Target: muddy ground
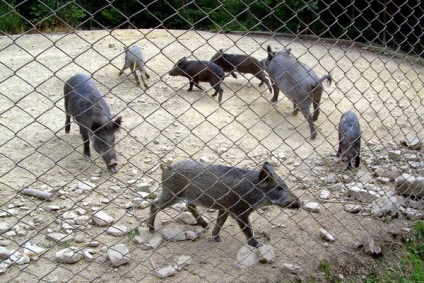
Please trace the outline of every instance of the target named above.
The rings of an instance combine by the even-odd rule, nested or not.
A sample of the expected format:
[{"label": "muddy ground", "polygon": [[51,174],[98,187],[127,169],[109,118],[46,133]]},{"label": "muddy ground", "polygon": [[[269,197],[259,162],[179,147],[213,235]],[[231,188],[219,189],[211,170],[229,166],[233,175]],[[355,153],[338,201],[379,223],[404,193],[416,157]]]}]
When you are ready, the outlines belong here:
[{"label": "muddy ground", "polygon": [[[346,184],[357,180],[364,174],[373,174],[370,168],[384,153],[384,147],[396,148],[400,139],[409,134],[423,135],[423,66],[352,47],[312,41],[302,41],[279,37],[231,35],[192,31],[142,30],[121,30],[117,31],[84,31],[68,34],[41,34],[0,37],[0,163],[0,206],[2,210],[17,208],[17,214],[0,220],[14,227],[34,222],[35,227],[22,236],[2,234],[1,238],[12,240],[7,249],[17,249],[27,241],[48,248],[38,260],[26,265],[12,265],[0,278],[6,282],[157,282],[150,258],[159,267],[169,265],[181,255],[192,256],[192,264],[164,282],[285,282],[300,277],[324,278],[318,268],[320,260],[330,260],[346,266],[339,272],[346,277],[363,274],[359,263],[351,272],[349,264],[368,261],[364,254],[353,249],[353,243],[365,235],[384,236],[391,224],[408,225],[402,220],[386,222],[359,214],[350,214],[344,211],[343,204],[355,202],[345,196],[343,191],[332,192],[331,199],[324,201],[319,199],[320,191],[333,183]],[[282,209],[274,207],[254,213],[251,217],[254,229],[261,239],[273,247],[276,255],[275,264],[256,264],[246,269],[237,269],[233,266],[238,249],[247,242],[233,219],[228,220],[223,230],[221,243],[208,241],[211,231],[204,232],[197,241],[165,242],[156,250],[143,250],[127,236],[114,237],[105,233],[106,228],[93,225],[72,225],[71,233],[83,237],[83,243],[66,243],[82,249],[91,241],[101,242],[91,262],[84,259],[73,265],[57,264],[54,253],[64,247],[48,241],[44,236],[52,230],[64,232],[58,221],[66,211],[86,211],[87,216],[98,210],[103,210],[115,218],[116,223],[138,230],[147,241],[151,237],[142,221],[147,217],[149,209],[125,209],[125,204],[137,196],[132,183],[151,182],[153,190],[160,188],[160,163],[202,157],[211,162],[258,169],[264,161],[271,161],[279,174],[302,200],[321,202],[321,213]],[[282,93],[277,104],[270,103],[271,94],[251,75],[239,75],[237,80],[229,76],[223,83],[224,97],[222,106],[212,97],[213,91],[208,84],[201,84],[207,90],[188,92],[188,79],[166,75],[180,57],[188,56],[192,59],[207,60],[220,48],[236,53],[248,53],[260,59],[265,58],[267,44],[277,50],[290,46],[294,55],[312,67],[319,77],[331,72],[334,82],[325,88],[318,122],[319,133],[316,140],[309,140],[309,128],[303,116],[291,116],[292,104]],[[70,134],[66,135],[64,129],[63,89],[64,81],[77,72],[89,74],[104,95],[114,115],[123,115],[123,127],[117,137],[118,173],[110,176],[100,157],[90,164],[82,158],[82,144],[77,125],[73,123]],[[359,115],[363,133],[363,162],[360,169],[346,172],[343,164],[333,164],[337,141],[337,125],[343,112],[353,110]],[[117,76],[124,60],[123,46],[139,45],[145,52],[149,74],[148,89],[137,86],[132,76]],[[125,243],[131,251],[131,262],[114,268],[109,261],[103,262],[99,259],[106,249],[117,243]],[[60,189],[55,199],[47,202],[21,196],[18,190],[25,187],[52,190]],[[159,214],[155,224],[160,228],[182,226],[171,219],[177,212],[170,209]],[[76,190],[77,181],[90,179],[100,172],[96,189],[88,193]],[[301,275],[290,275],[280,269],[283,263],[298,264],[302,269]],[[338,240],[328,244],[318,236],[320,227],[331,231]],[[394,191],[393,182],[378,185],[382,191]],[[212,222],[216,214],[207,212],[206,217]],[[47,208],[54,204],[61,208],[52,212]]]}]

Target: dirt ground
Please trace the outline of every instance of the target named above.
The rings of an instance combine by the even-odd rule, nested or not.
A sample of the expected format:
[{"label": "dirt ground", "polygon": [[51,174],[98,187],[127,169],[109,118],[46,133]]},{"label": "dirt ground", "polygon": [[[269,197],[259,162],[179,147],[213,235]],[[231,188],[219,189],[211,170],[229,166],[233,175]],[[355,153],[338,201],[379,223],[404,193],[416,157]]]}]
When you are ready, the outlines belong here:
[{"label": "dirt ground", "polygon": [[[115,31],[84,31],[68,34],[41,34],[0,37],[0,198],[1,210],[18,207],[17,215],[0,220],[14,226],[37,220],[35,229],[22,236],[0,236],[13,242],[8,249],[17,249],[27,241],[49,248],[38,260],[26,265],[13,265],[0,279],[5,282],[158,282],[152,272],[152,259],[157,267],[171,264],[181,255],[190,255],[193,263],[164,282],[286,282],[297,278],[320,277],[319,261],[329,260],[348,265],[352,259],[366,257],[352,248],[353,243],[365,235],[383,236],[391,223],[406,224],[402,221],[386,223],[360,214],[349,214],[343,210],[343,204],[350,201],[340,192],[333,192],[330,201],[319,200],[320,191],[327,187],[326,178],[333,172],[343,184],[358,180],[358,172],[370,172],[369,165],[382,153],[373,151],[369,143],[394,147],[407,134],[423,135],[423,66],[360,49],[324,42],[302,41],[278,37],[233,35],[191,31],[143,30],[119,30]],[[88,242],[99,241],[94,261],[81,260],[73,265],[57,264],[53,256],[64,246],[49,244],[45,237],[49,230],[61,230],[57,220],[65,212],[83,208],[90,214],[100,208],[114,217],[117,223],[140,231],[147,241],[151,237],[143,222],[150,209],[127,210],[124,206],[136,196],[132,182],[151,181],[153,190],[160,186],[160,161],[208,158],[211,162],[258,169],[265,160],[271,161],[279,174],[302,200],[321,202],[321,213],[311,213],[304,210],[285,210],[274,207],[254,213],[251,217],[255,233],[274,248],[276,259],[274,264],[257,264],[246,269],[239,269],[233,266],[238,249],[247,242],[233,219],[228,220],[223,230],[221,244],[209,241],[210,231],[205,232],[197,241],[165,242],[156,250],[142,250],[128,236],[114,237],[105,233],[106,229],[91,224],[74,227],[73,234],[83,235],[84,242],[69,245],[83,249]],[[334,82],[325,88],[318,122],[319,134],[315,141],[309,139],[309,128],[303,116],[291,116],[292,104],[282,93],[277,104],[270,103],[271,94],[250,75],[239,75],[237,80],[231,77],[225,79],[222,106],[212,97],[213,91],[208,84],[201,84],[207,91],[188,92],[188,79],[166,75],[174,63],[184,56],[206,61],[220,48],[235,53],[248,53],[259,59],[265,58],[267,44],[277,50],[291,46],[292,53],[313,68],[319,77],[331,72]],[[123,127],[117,138],[118,174],[109,175],[101,158],[89,163],[82,158],[82,145],[77,125],[73,123],[70,134],[66,135],[64,130],[63,83],[78,71],[91,75],[108,102],[113,115],[123,115]],[[343,164],[332,165],[337,143],[337,127],[341,114],[352,109],[359,115],[363,134],[363,163],[359,171],[345,172]],[[117,76],[124,60],[123,47],[136,44],[145,51],[149,76],[147,90],[136,85],[133,76]],[[109,261],[103,263],[98,260],[107,248],[117,243],[125,243],[131,251],[131,262],[114,268]],[[17,190],[25,187],[52,190],[60,188],[60,195],[50,203],[21,196]],[[79,180],[89,180],[101,170],[96,189],[88,194],[74,189]],[[168,210],[159,214],[155,222],[158,227],[181,226],[170,218],[176,214],[175,210]],[[280,269],[283,262],[302,266],[301,275],[290,275]],[[338,239],[329,244],[319,238],[319,228],[329,229]],[[383,191],[393,190],[393,182],[380,186]],[[215,213],[206,213],[206,217],[213,223]],[[61,206],[58,211],[48,211],[51,205]],[[118,186],[121,190],[110,190]]]}]

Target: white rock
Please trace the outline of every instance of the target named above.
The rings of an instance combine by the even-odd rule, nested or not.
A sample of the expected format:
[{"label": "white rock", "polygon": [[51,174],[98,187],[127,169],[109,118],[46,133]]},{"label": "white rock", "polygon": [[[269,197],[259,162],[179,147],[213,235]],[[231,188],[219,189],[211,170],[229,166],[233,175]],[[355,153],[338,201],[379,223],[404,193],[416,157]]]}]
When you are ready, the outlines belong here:
[{"label": "white rock", "polygon": [[87,181],[80,181],[79,183],[78,181],[77,189],[84,191],[92,191],[96,186],[95,184]]},{"label": "white rock", "polygon": [[157,249],[160,245],[162,243],[163,239],[161,236],[155,236],[149,240],[147,244],[147,245],[153,249]]},{"label": "white rock", "polygon": [[288,263],[283,263],[282,266],[282,270],[285,271],[289,272],[293,274],[297,274],[301,273],[302,270],[300,266]]},{"label": "white rock", "polygon": [[345,187],[346,186],[342,183],[337,183],[332,185],[328,187],[327,188],[331,191],[339,191],[344,189]]},{"label": "white rock", "polygon": [[133,238],[133,242],[136,244],[143,244],[145,243],[145,239],[141,236],[138,235]]},{"label": "white rock", "polygon": [[48,233],[50,234],[46,234],[46,239],[56,242],[62,243],[67,242],[69,242],[73,240],[73,236],[68,234],[60,233]]},{"label": "white rock", "polygon": [[321,238],[329,242],[334,242],[335,240],[335,236],[326,230],[325,229],[321,229],[319,230],[320,236]]},{"label": "white rock", "polygon": [[410,148],[408,149],[416,150],[420,150],[422,146],[422,143],[419,138],[412,136],[407,136],[402,140],[401,141],[401,145]]},{"label": "white rock", "polygon": [[187,241],[188,240],[196,240],[198,238],[198,234],[195,232],[190,230],[186,230],[185,233]]},{"label": "white rock", "polygon": [[234,265],[239,268],[246,268],[251,266],[257,263],[258,261],[258,256],[256,252],[256,249],[250,246],[244,245],[238,250]]},{"label": "white rock", "polygon": [[93,261],[93,257],[91,253],[89,251],[85,250],[84,252],[83,250],[83,256],[85,260],[89,261]]},{"label": "white rock", "polygon": [[75,218],[75,224],[79,225],[86,224],[89,222],[90,218],[88,215],[81,215],[83,216],[79,216]]},{"label": "white rock", "polygon": [[175,219],[179,222],[183,224],[190,225],[194,225],[198,222],[196,220],[190,212],[183,212],[179,214],[178,214]]},{"label": "white rock", "polygon": [[403,214],[408,218],[406,219],[415,220],[424,219],[424,214],[417,210],[412,208],[406,208],[403,212]]},{"label": "white rock", "polygon": [[210,163],[210,161],[208,157],[206,156],[202,156],[200,159],[200,161],[206,163]]},{"label": "white rock", "polygon": [[257,248],[258,259],[260,263],[270,263],[275,261],[275,253],[273,247],[268,245],[263,244],[263,245]]},{"label": "white rock", "polygon": [[144,209],[148,207],[150,207],[151,203],[150,201],[143,201],[139,204],[138,208],[140,209]]},{"label": "white rock", "polygon": [[162,229],[161,233],[164,239],[168,241],[182,241],[187,240],[186,236],[184,232],[181,228],[166,228]]},{"label": "white rock", "polygon": [[323,199],[327,199],[329,198],[331,193],[329,192],[331,191],[326,190],[322,190],[320,193],[320,198]]},{"label": "white rock", "polygon": [[178,258],[177,263],[177,270],[180,270],[185,267],[191,264],[192,262],[192,258],[190,256],[184,255],[182,255]]},{"label": "white rock", "polygon": [[354,185],[349,187],[347,191],[347,195],[350,197],[352,197],[359,201],[366,203],[370,203],[371,201],[376,200],[379,196],[376,192],[371,190],[367,190],[363,189],[356,184]]},{"label": "white rock", "polygon": [[320,211],[320,204],[315,202],[309,202],[305,203],[302,207],[304,210],[317,213]]},{"label": "white rock", "polygon": [[0,222],[0,234],[1,234],[8,231],[10,229],[10,225],[8,223],[4,222]]},{"label": "white rock", "polygon": [[114,222],[114,218],[108,215],[106,212],[102,211],[99,211],[92,215],[92,219],[95,224],[99,226],[107,226],[113,223]]},{"label": "white rock", "polygon": [[388,155],[389,159],[393,160],[394,161],[400,161],[402,156],[402,151],[400,150],[390,150],[392,151],[388,151]]},{"label": "white rock", "polygon": [[0,246],[0,261],[5,260],[8,258],[9,258],[10,252],[7,248],[3,247]]},{"label": "white rock", "polygon": [[125,244],[118,244],[114,246],[113,246],[108,249],[108,255],[112,265],[116,267],[127,263],[130,259],[130,256],[129,251]]},{"label": "white rock", "polygon": [[151,191],[151,185],[147,182],[142,182],[144,183],[139,183],[135,185],[135,188],[137,192],[141,192],[150,193]]},{"label": "white rock", "polygon": [[36,245],[32,245],[30,242],[26,242],[24,245],[24,255],[27,255],[30,259],[35,260],[37,260],[40,254],[41,255],[45,250],[45,249]]},{"label": "white rock", "polygon": [[395,187],[396,191],[403,195],[412,196],[419,198],[424,198],[424,176],[416,177],[405,173],[395,179]]},{"label": "white rock", "polygon": [[56,252],[56,261],[60,263],[71,264],[73,264],[79,261],[82,257],[83,256],[79,253],[70,248],[66,248]]},{"label": "white rock", "polygon": [[175,266],[169,266],[162,268],[153,271],[156,276],[162,279],[168,277],[173,276],[177,271],[177,270]]},{"label": "white rock", "polygon": [[385,215],[387,215],[391,216],[395,215],[400,206],[398,202],[396,197],[392,196],[392,197],[387,196],[383,196],[372,203],[371,212],[371,216],[376,217],[381,217]]},{"label": "white rock", "polygon": [[124,235],[128,232],[128,228],[126,226],[120,225],[114,225],[110,227],[106,230],[106,234],[107,233],[111,235],[116,237],[120,237]]},{"label": "white rock", "polygon": [[345,207],[344,208],[347,212],[352,213],[360,213],[358,212],[362,211],[363,207],[360,205],[351,204],[347,204],[343,206]]}]

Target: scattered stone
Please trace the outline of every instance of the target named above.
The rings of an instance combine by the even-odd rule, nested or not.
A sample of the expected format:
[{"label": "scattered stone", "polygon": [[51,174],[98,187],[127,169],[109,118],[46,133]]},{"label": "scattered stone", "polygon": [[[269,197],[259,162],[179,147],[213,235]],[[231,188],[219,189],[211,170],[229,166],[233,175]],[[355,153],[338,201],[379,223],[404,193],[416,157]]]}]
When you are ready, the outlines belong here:
[{"label": "scattered stone", "polygon": [[320,198],[323,199],[327,199],[329,198],[331,193],[329,192],[331,191],[326,190],[322,190],[320,193]]},{"label": "scattered stone", "polygon": [[162,229],[161,233],[164,239],[168,241],[183,241],[187,239],[185,234],[184,231],[180,228],[166,228]]},{"label": "scattered stone", "polygon": [[390,178],[386,177],[377,177],[376,179],[379,183],[384,184],[386,184],[390,182]]},{"label": "scattered stone", "polygon": [[137,192],[141,192],[150,193],[151,191],[151,185],[149,183],[145,182],[141,183],[137,184],[136,183],[135,188]]},{"label": "scattered stone", "polygon": [[96,241],[93,241],[89,243],[88,242],[87,247],[96,248],[94,247],[99,247],[100,245],[100,243]]},{"label": "scattered stone", "polygon": [[141,244],[145,243],[145,239],[141,236],[138,235],[133,238],[133,242],[136,244]]},{"label": "scattered stone", "polygon": [[1,234],[10,230],[10,225],[8,223],[4,222],[0,222],[0,234]]},{"label": "scattered stone", "polygon": [[75,224],[80,225],[86,224],[90,221],[90,217],[86,215],[81,215],[83,216],[79,216],[75,218]]},{"label": "scattered stone", "polygon": [[130,259],[130,256],[129,251],[125,244],[118,244],[114,246],[113,246],[108,249],[108,255],[112,265],[116,267],[127,263]]},{"label": "scattered stone", "polygon": [[186,230],[188,231],[185,231],[186,239],[192,241],[197,239],[198,238],[198,234],[195,232],[190,230]]},{"label": "scattered stone", "polygon": [[402,157],[402,151],[400,150],[391,150],[393,151],[388,151],[388,156],[390,160],[395,161],[400,161]]},{"label": "scattered stone", "polygon": [[359,201],[366,203],[370,203],[371,201],[375,200],[380,196],[374,191],[370,190],[366,190],[357,184],[354,184],[349,187],[347,191],[347,196],[352,197]]},{"label": "scattered stone", "polygon": [[80,181],[79,183],[78,181],[77,189],[84,191],[92,191],[96,186],[95,184],[87,181]]},{"label": "scattered stone", "polygon": [[46,235],[46,239],[52,241],[59,243],[71,242],[74,239],[72,235],[60,233],[50,233]]},{"label": "scattered stone", "polygon": [[424,214],[417,210],[412,208],[406,208],[403,212],[407,219],[414,220],[424,219]]},{"label": "scattered stone", "polygon": [[422,143],[418,137],[411,136],[407,136],[402,140],[400,142],[401,145],[410,149],[415,150],[420,150],[422,146]]},{"label": "scattered stone", "polygon": [[332,183],[336,183],[338,181],[337,178],[336,174],[332,173],[329,173],[325,180],[325,182],[329,184]]},{"label": "scattered stone", "polygon": [[206,163],[210,163],[210,161],[208,157],[206,156],[202,156],[200,159],[200,161]]},{"label": "scattered stone", "polygon": [[147,243],[145,243],[140,247],[143,249],[157,249],[160,245],[162,243],[163,239],[161,236],[154,236],[154,237],[150,239]]},{"label": "scattered stone", "polygon": [[83,255],[84,259],[91,262],[92,260],[93,262],[93,257],[89,251],[85,250],[84,252],[83,250]]},{"label": "scattered stone", "polygon": [[320,211],[320,204],[315,202],[309,202],[305,203],[302,207],[304,210],[317,213]]},{"label": "scattered stone", "polygon": [[244,245],[238,250],[237,254],[235,263],[234,263],[236,267],[241,268],[246,268],[251,266],[257,263],[258,261],[258,256],[254,247]]},{"label": "scattered stone", "polygon": [[107,226],[113,223],[114,222],[114,218],[108,215],[108,214],[103,211],[99,211],[92,215],[92,219],[95,224],[99,226]]},{"label": "scattered stone", "polygon": [[346,204],[344,207],[345,210],[350,213],[358,213],[362,211],[363,207],[360,205],[350,204]]},{"label": "scattered stone", "polygon": [[177,263],[177,270],[180,270],[184,268],[192,263],[192,258],[189,256],[185,255],[182,255],[178,258]]},{"label": "scattered stone", "polygon": [[21,194],[29,196],[35,197],[42,200],[51,200],[51,199],[53,196],[53,194],[49,192],[39,190],[37,189],[27,188],[22,190],[21,189]]},{"label": "scattered stone", "polygon": [[412,196],[419,198],[424,198],[424,178],[423,176],[417,177],[405,173],[398,177],[395,181],[395,188],[398,193],[403,195]]},{"label": "scattered stone", "polygon": [[193,215],[189,212],[183,212],[179,214],[178,214],[175,219],[179,222],[183,224],[189,225],[193,225],[197,224],[197,222]]},{"label": "scattered stone", "polygon": [[107,233],[111,235],[116,237],[120,237],[124,235],[128,232],[128,228],[126,226],[120,225],[114,225],[110,227],[106,230],[106,234]]},{"label": "scattered stone", "polygon": [[61,215],[63,219],[74,219],[78,216],[77,215],[75,212],[71,211],[67,211],[65,212]]},{"label": "scattered stone", "polygon": [[372,203],[371,214],[371,216],[375,217],[390,216],[394,216],[399,208],[400,206],[398,202],[396,197],[392,196],[391,197],[387,196],[383,196]]},{"label": "scattered stone", "polygon": [[75,236],[74,241],[77,243],[83,243],[84,241],[84,236],[81,234],[79,234]]},{"label": "scattered stone", "polygon": [[367,171],[361,170],[359,171],[358,171],[356,175],[358,179],[359,182],[364,183],[369,183],[373,181],[373,177],[371,173]]},{"label": "scattered stone", "polygon": [[45,249],[36,245],[32,245],[30,242],[26,242],[24,245],[24,250],[23,254],[27,256],[31,259],[33,260],[37,260],[40,254],[42,254],[45,250]]},{"label": "scattered stone", "polygon": [[337,183],[332,185],[328,187],[327,188],[331,191],[340,191],[344,189],[345,187],[346,186],[342,183]]},{"label": "scattered stone", "polygon": [[172,276],[177,272],[177,270],[175,266],[169,266],[162,268],[153,271],[156,276],[162,279],[165,278]]},{"label": "scattered stone", "polygon": [[365,253],[370,256],[378,256],[382,255],[382,251],[380,247],[376,244],[374,239],[372,237],[368,236],[367,236],[362,239],[362,245],[364,248]]},{"label": "scattered stone", "polygon": [[321,229],[319,230],[320,236],[321,238],[329,242],[334,242],[335,240],[335,236],[326,230],[325,229]]},{"label": "scattered stone", "polygon": [[69,264],[73,264],[79,261],[82,257],[83,256],[79,253],[70,248],[66,248],[56,252],[56,261],[60,263]]},{"label": "scattered stone", "polygon": [[0,246],[0,261],[5,260],[9,258],[10,252],[7,248],[3,247]]},{"label": "scattered stone", "polygon": [[283,271],[285,271],[289,272],[293,274],[297,274],[301,273],[302,270],[300,266],[288,263],[283,263],[282,268]]},{"label": "scattered stone", "polygon": [[275,255],[273,247],[268,245],[263,244],[263,245],[257,248],[258,259],[260,263],[270,263],[275,261]]},{"label": "scattered stone", "polygon": [[414,169],[417,169],[424,168],[424,162],[422,161],[420,162],[409,162],[410,167]]}]

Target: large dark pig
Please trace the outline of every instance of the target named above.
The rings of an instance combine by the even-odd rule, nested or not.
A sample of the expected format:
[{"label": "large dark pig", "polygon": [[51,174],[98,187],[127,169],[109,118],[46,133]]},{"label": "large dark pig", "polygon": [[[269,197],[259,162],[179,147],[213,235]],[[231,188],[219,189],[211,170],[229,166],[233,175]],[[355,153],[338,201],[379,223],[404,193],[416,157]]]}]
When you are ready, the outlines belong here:
[{"label": "large dark pig", "polygon": [[159,199],[152,204],[149,218],[147,222],[151,233],[155,232],[154,223],[157,212],[180,201],[186,202],[191,213],[203,228],[209,226],[196,209],[197,204],[211,209],[215,209],[219,211],[216,225],[212,232],[215,241],[221,241],[219,233],[229,215],[234,217],[247,239],[249,245],[256,247],[261,245],[254,237],[249,220],[249,215],[256,209],[263,206],[276,205],[281,207],[298,208],[302,205],[298,199],[289,189],[282,179],[275,173],[273,168],[269,163],[265,162],[261,170],[249,170],[221,165],[212,165],[191,160],[185,160],[163,168],[162,179],[162,193]]},{"label": "large dark pig", "polygon": [[199,82],[209,82],[211,86],[215,89],[215,93],[211,96],[215,97],[219,92],[218,100],[220,104],[222,100],[223,90],[221,87],[221,83],[225,77],[224,71],[217,64],[206,61],[202,61],[188,60],[184,57],[178,61],[168,74],[174,76],[182,76],[188,78],[190,82],[190,86],[188,91],[192,91],[194,85],[198,88],[203,90],[199,84]]},{"label": "large dark pig", "polygon": [[126,69],[130,68],[131,72],[133,73],[135,78],[138,85],[140,85],[140,82],[137,75],[136,71],[139,70],[141,74],[141,78],[143,82],[144,87],[148,89],[148,86],[145,81],[145,79],[149,79],[151,77],[147,74],[146,70],[145,59],[144,54],[141,49],[137,46],[132,46],[124,49],[125,53],[125,62],[123,67],[119,74],[120,77]]},{"label": "large dark pig", "polygon": [[357,117],[355,113],[350,110],[342,115],[339,125],[339,147],[337,153],[337,157],[347,163],[347,169],[352,169],[351,161],[355,160],[355,167],[360,167],[360,158],[361,136],[361,131],[359,122]]},{"label": "large dark pig", "polygon": [[[331,75],[326,75],[320,78],[316,74],[309,66],[299,61],[286,50],[282,52],[278,53],[273,52],[270,46],[267,47],[268,55],[267,59],[262,61],[263,64],[270,77],[274,82],[273,87],[274,95],[271,101],[276,102],[278,101],[279,91],[280,90],[293,102],[294,108],[293,115],[297,115],[299,110],[303,113],[309,124],[311,136],[311,139],[316,139],[317,133],[314,123],[318,118],[320,112],[319,107],[323,90],[322,82],[326,80],[331,84]],[[313,116],[311,115],[310,108],[312,103],[314,110]]]},{"label": "large dark pig", "polygon": [[232,54],[224,53],[221,48],[211,59],[210,61],[216,64],[222,68],[224,72],[229,72],[233,77],[237,79],[237,77],[234,72],[245,73],[252,74],[261,81],[260,86],[264,83],[268,86],[269,91],[272,93],[272,90],[270,82],[265,73],[259,60],[252,56],[241,54]]},{"label": "large dark pig", "polygon": [[92,80],[87,76],[83,74],[77,74],[66,81],[64,88],[65,108],[66,113],[65,132],[69,134],[71,125],[71,116],[79,125],[84,144],[84,155],[86,159],[91,160],[90,144],[90,138],[92,138],[93,147],[102,157],[111,173],[115,173],[117,164],[116,155],[114,148],[115,142],[115,132],[120,129],[122,117],[120,116],[113,122],[110,111],[106,102]]}]

